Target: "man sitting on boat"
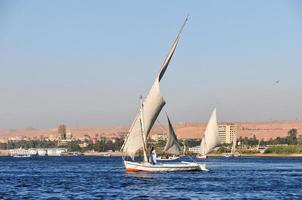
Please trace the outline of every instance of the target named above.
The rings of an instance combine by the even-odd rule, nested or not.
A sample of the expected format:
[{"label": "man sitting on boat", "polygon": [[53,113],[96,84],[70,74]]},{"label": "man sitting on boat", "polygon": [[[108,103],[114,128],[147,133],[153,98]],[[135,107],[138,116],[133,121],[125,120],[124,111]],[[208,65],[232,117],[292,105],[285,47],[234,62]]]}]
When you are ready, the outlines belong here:
[{"label": "man sitting on boat", "polygon": [[150,151],[150,164],[151,162],[154,166],[157,162],[156,157],[156,152],[153,146]]}]

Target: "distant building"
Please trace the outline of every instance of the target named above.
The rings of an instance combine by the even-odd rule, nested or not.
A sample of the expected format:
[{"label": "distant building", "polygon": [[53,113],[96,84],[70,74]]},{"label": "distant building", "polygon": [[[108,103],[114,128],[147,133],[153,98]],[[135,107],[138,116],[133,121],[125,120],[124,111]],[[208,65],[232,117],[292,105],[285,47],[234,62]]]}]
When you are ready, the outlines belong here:
[{"label": "distant building", "polygon": [[67,149],[63,148],[48,148],[47,151],[47,155],[50,156],[60,156],[64,153],[67,152]]},{"label": "distant building", "polygon": [[92,143],[95,144],[96,144],[96,141],[97,143],[99,136],[97,132],[94,137],[92,139]]},{"label": "distant building", "polygon": [[79,144],[80,148],[84,148],[88,146],[88,143],[84,142],[85,143],[81,143]]},{"label": "distant building", "polygon": [[83,137],[79,138],[80,140],[86,142],[87,141],[91,141],[91,137],[88,135],[86,133]]},{"label": "distant building", "polygon": [[40,135],[39,138],[39,140],[45,140],[47,138],[43,135]]},{"label": "distant building", "polygon": [[65,140],[66,138],[66,126],[64,124],[60,124],[58,127],[58,133],[60,137],[61,140]]},{"label": "distant building", "polygon": [[60,138],[58,141],[58,146],[64,146],[69,145],[67,144],[73,140],[72,132],[71,134],[71,132],[67,132],[65,138],[66,139],[62,139],[61,135]]},{"label": "distant building", "polygon": [[199,153],[200,151],[200,146],[194,146],[196,147],[191,147],[187,150],[193,153]]},{"label": "distant building", "polygon": [[225,143],[229,144],[233,142],[233,137],[235,136],[236,138],[237,133],[237,129],[235,124],[231,123],[226,123],[228,124],[223,124],[219,125],[218,131],[219,133],[220,143]]},{"label": "distant building", "polygon": [[25,141],[29,141],[32,139],[30,137],[24,136],[14,136],[16,137],[11,137],[7,139],[10,141],[23,141],[21,140]]},{"label": "distant building", "polygon": [[155,141],[164,140],[168,139],[167,138],[167,134],[163,133],[156,133],[158,134],[153,134],[151,135],[151,139]]},{"label": "distant building", "polygon": [[66,140],[72,140],[73,137],[71,132],[67,132],[66,135]]},{"label": "distant building", "polygon": [[50,135],[46,138],[46,140],[51,141],[55,141],[59,138],[55,135],[52,134]]}]

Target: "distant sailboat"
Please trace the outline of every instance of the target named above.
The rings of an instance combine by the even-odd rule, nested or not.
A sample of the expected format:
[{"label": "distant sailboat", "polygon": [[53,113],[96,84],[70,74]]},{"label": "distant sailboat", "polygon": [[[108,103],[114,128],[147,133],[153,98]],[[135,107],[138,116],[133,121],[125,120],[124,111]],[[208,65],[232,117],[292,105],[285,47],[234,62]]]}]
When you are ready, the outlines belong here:
[{"label": "distant sailboat", "polygon": [[223,155],[226,157],[238,157],[242,156],[237,152],[236,153],[237,138],[236,134],[233,135],[233,140],[232,144],[231,153],[227,153]]},{"label": "distant sailboat", "polygon": [[208,153],[204,150],[206,150],[206,146],[205,137],[203,136],[201,141],[200,150],[199,154],[195,157],[201,159],[206,159],[207,157],[206,153],[207,154]]},{"label": "distant sailboat", "polygon": [[[206,170],[205,165],[201,165],[197,163],[188,162],[184,162],[172,164],[159,164],[153,165],[148,162],[147,152],[148,146],[147,140],[150,132],[160,112],[165,104],[164,100],[160,93],[160,87],[159,83],[163,76],[176,49],[182,31],[185,25],[187,17],[172,45],[172,46],[161,67],[161,69],[154,82],[147,96],[144,100],[141,97],[140,108],[131,127],[122,147],[121,150],[127,154],[131,157],[133,161],[128,161],[124,159],[124,166],[128,172],[132,172],[145,171],[150,172],[173,171],[183,171],[202,170]],[[141,149],[143,150],[143,154],[144,162],[135,162],[134,160],[136,152]]]},{"label": "distant sailboat", "polygon": [[198,158],[203,159],[207,158],[207,153],[208,153],[220,143],[218,131],[217,119],[216,114],[216,107],[213,111],[208,123],[206,129],[202,138],[200,146],[200,150],[199,155],[195,156]]},{"label": "distant sailboat", "polygon": [[166,112],[166,116],[168,121],[168,125],[169,127],[167,140],[166,144],[164,148],[164,152],[170,154],[174,156],[160,157],[156,158],[159,160],[176,160],[180,157],[176,156],[179,155],[181,151],[181,148],[177,140],[177,137],[174,130],[169,118]]},{"label": "distant sailboat", "polygon": [[187,148],[185,142],[183,144],[183,152],[182,156],[185,156],[187,151]]},{"label": "distant sailboat", "polygon": [[233,137],[233,142],[231,152],[233,155],[235,154],[236,150],[237,138],[235,133]]}]

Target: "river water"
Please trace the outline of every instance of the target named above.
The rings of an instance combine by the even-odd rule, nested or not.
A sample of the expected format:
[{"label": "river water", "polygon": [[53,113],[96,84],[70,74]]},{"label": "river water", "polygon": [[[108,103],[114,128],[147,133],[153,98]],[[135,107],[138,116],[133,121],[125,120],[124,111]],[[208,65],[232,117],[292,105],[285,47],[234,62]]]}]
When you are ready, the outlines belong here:
[{"label": "river water", "polygon": [[[302,158],[257,158],[253,157],[229,158],[210,158],[205,161],[210,172],[183,172],[161,173],[125,173],[123,166],[121,157],[90,157],[80,156],[78,157],[40,157],[24,158],[0,157],[0,198],[3,199],[302,199]],[[181,159],[188,161],[188,158]]]}]

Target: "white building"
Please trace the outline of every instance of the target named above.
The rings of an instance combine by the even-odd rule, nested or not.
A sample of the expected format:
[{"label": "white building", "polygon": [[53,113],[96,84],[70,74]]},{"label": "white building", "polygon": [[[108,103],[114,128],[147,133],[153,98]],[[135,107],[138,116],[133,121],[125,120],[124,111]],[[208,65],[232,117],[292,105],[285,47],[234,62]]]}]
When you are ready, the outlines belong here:
[{"label": "white building", "polygon": [[64,153],[68,151],[67,150],[63,148],[51,148],[47,149],[47,155],[50,156],[61,156],[63,152]]},{"label": "white building", "polygon": [[200,146],[196,146],[194,147],[190,147],[188,151],[192,152],[193,153],[199,153],[200,151]]},{"label": "white building", "polygon": [[229,144],[233,142],[233,137],[235,136],[236,138],[237,133],[237,129],[235,124],[231,123],[226,123],[228,124],[223,124],[219,125],[219,129],[218,129],[220,141],[221,144],[225,144],[223,143]]}]

